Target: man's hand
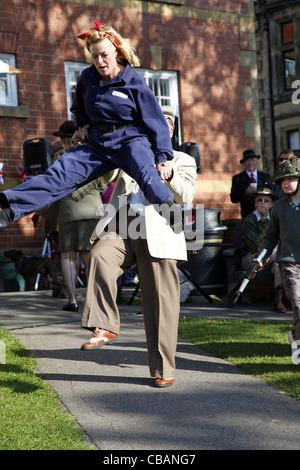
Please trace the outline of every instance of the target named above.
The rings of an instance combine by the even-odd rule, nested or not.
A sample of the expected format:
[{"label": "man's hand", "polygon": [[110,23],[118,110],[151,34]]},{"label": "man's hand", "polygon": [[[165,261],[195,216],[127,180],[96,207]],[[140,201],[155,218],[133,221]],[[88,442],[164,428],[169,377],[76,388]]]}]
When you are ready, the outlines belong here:
[{"label": "man's hand", "polygon": [[251,184],[246,188],[245,192],[247,195],[255,193],[257,191],[257,187],[255,186],[251,186]]},{"label": "man's hand", "polygon": [[173,176],[173,172],[172,163],[171,161],[167,161],[165,162],[164,162],[156,164],[156,168],[158,173],[162,180],[169,181]]},{"label": "man's hand", "polygon": [[72,140],[76,143],[86,143],[89,139],[89,134],[88,132],[89,124],[88,124],[83,127],[79,127],[75,132],[72,137]]}]

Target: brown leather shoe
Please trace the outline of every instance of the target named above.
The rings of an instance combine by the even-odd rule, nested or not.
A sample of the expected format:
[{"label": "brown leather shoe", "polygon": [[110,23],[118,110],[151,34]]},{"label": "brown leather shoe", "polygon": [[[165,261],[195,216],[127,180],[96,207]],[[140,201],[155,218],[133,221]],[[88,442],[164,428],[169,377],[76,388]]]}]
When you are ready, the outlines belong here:
[{"label": "brown leather shoe", "polygon": [[92,349],[103,346],[104,344],[108,344],[111,343],[117,339],[118,335],[103,329],[98,329],[98,327],[88,342],[84,343],[81,347],[81,349],[86,350]]},{"label": "brown leather shoe", "polygon": [[170,386],[174,383],[174,379],[172,378],[166,378],[168,379],[160,378],[156,378],[155,382],[154,383],[155,386],[160,388],[164,388]]}]

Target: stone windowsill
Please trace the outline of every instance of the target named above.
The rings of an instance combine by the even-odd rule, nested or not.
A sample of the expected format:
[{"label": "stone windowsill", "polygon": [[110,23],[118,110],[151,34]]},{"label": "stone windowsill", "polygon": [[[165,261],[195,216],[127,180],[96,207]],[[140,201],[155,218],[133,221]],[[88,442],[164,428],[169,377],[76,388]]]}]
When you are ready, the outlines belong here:
[{"label": "stone windowsill", "polygon": [[28,118],[29,116],[29,110],[28,106],[25,105],[21,106],[1,106],[0,104],[0,117],[4,117],[21,118]]}]

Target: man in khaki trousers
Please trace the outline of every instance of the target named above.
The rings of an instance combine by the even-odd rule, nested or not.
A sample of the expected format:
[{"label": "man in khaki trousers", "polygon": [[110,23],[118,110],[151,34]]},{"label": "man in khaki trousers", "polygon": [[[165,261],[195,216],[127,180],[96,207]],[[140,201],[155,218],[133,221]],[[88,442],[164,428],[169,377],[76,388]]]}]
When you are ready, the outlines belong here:
[{"label": "man in khaki trousers", "polygon": [[[117,295],[117,280],[130,266],[137,265],[143,309],[150,374],[155,380],[154,385],[160,387],[172,385],[174,381],[175,362],[180,304],[180,288],[177,271],[177,262],[187,260],[186,244],[183,230],[176,234],[167,222],[149,202],[144,198],[135,181],[122,170],[116,170],[105,176],[105,183],[116,182],[105,216],[100,219],[92,238],[95,244],[89,255],[87,291],[81,326],[93,331],[92,338],[82,345],[82,349],[87,350],[103,346],[118,338],[120,326],[120,318],[116,301]],[[174,194],[176,204],[184,205],[189,204],[193,201],[197,183],[195,159],[185,153],[174,151],[174,159],[169,163],[171,166],[170,177],[161,184],[167,184]],[[162,107],[163,111],[170,128],[170,134],[172,137],[174,126],[174,115],[170,107]]]}]

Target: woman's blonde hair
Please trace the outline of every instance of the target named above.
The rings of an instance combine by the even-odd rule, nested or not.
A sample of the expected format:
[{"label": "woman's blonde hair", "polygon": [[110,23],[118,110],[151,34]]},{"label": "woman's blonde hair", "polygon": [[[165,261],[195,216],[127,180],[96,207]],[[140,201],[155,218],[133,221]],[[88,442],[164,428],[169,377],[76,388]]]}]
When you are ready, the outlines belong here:
[{"label": "woman's blonde hair", "polygon": [[110,26],[104,28],[103,24],[100,28],[94,28],[88,33],[86,33],[85,42],[87,48],[90,52],[90,45],[106,38],[110,40],[117,49],[117,62],[124,65],[128,61],[131,66],[139,66],[140,62],[134,51],[132,47],[128,45],[124,39]]}]

